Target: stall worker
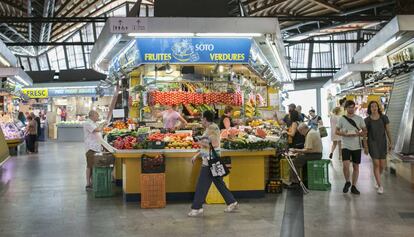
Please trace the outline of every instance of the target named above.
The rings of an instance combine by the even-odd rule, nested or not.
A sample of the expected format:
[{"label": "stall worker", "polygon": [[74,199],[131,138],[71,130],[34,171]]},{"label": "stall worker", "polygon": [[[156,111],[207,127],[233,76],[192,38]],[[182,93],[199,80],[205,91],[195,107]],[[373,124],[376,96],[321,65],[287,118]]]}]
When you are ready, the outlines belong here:
[{"label": "stall worker", "polygon": [[26,122],[26,118],[23,112],[20,111],[18,114],[18,119],[21,123],[22,121],[22,123],[24,126]]},{"label": "stall worker", "polygon": [[[293,161],[296,170],[306,167],[307,161],[318,160],[322,159],[322,141],[318,131],[311,129],[304,123],[300,123],[297,129],[299,133],[305,136],[305,141],[304,148],[300,149],[294,148],[290,149],[294,154],[295,152],[297,156]],[[297,177],[291,171],[290,175],[293,187],[296,187],[299,182]],[[306,177],[306,169],[303,169],[303,176]]]},{"label": "stall worker", "polygon": [[178,121],[180,122],[180,126],[178,126],[182,128],[187,126],[187,122],[177,111],[178,106],[177,105],[173,105],[167,110],[157,114],[156,117],[159,118],[161,117],[163,121],[163,123],[164,129],[169,130],[174,130],[178,127],[176,126]]},{"label": "stall worker", "polygon": [[221,116],[220,120],[219,127],[221,130],[224,129],[231,129],[229,128],[234,127],[234,124],[232,118],[231,119],[233,108],[230,106],[226,106],[224,110],[224,114]]}]

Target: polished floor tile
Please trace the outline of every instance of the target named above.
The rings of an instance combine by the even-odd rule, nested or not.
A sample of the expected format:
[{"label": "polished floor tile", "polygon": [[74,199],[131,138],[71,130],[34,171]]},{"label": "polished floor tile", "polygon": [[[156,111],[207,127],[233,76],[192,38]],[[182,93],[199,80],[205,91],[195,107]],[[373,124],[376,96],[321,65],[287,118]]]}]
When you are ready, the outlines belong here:
[{"label": "polished floor tile", "polygon": [[[237,213],[227,214],[223,212],[224,205],[206,205],[205,216],[200,218],[190,218],[186,216],[191,203],[169,203],[165,209],[142,210],[137,203],[124,203],[118,189],[118,196],[110,198],[95,199],[85,189],[85,162],[82,143],[63,143],[47,142],[40,144],[40,154],[12,157],[0,170],[0,237],[19,236],[37,236],[41,237],[50,236],[126,236],[247,236],[280,236],[285,209],[286,191],[281,195],[268,195],[262,199],[254,199],[240,200],[241,208]],[[400,214],[414,212],[414,192],[409,184],[395,176],[388,174],[384,175],[385,195],[379,195],[375,192],[370,160],[364,158],[358,186],[361,192],[360,196],[342,193],[343,179],[341,163],[335,157],[330,167],[331,191],[313,191],[303,197],[304,211],[304,236],[333,236],[337,237],[362,236],[411,236],[414,231],[414,219],[402,218]]]},{"label": "polished floor tile", "polygon": [[284,195],[269,195],[262,199],[254,200],[240,200],[241,208],[237,213],[223,213],[224,205],[205,205],[205,216],[201,218],[188,218],[186,215],[190,207],[190,203],[169,203],[165,209],[146,210],[139,207],[139,203],[124,203],[119,189],[117,196],[110,198],[94,199],[92,195],[84,190],[85,182],[85,161],[82,143],[63,143],[47,142],[40,144],[40,150],[39,154],[28,155],[13,157],[0,169],[0,236],[4,237],[13,236],[100,236],[231,236],[278,236],[283,216],[284,204]]}]

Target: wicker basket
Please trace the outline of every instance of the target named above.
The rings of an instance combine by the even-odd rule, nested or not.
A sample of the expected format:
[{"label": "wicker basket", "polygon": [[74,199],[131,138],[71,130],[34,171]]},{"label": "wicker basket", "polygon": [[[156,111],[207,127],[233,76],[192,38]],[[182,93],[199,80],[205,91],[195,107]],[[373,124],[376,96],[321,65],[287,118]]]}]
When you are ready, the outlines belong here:
[{"label": "wicker basket", "polygon": [[166,206],[166,202],[165,179],[165,173],[156,173],[152,174],[141,174],[141,208],[163,208]]}]

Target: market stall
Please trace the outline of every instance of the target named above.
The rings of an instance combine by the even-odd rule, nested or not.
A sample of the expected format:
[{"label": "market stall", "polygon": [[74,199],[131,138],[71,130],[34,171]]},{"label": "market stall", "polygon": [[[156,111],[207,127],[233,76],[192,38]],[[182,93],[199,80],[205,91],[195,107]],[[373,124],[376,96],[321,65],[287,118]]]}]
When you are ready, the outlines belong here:
[{"label": "market stall", "polygon": [[0,131],[0,167],[9,157],[10,156],[8,146],[6,140],[2,131],[1,129]]},{"label": "market stall", "polygon": [[413,184],[414,182],[414,157],[413,134],[414,101],[413,97],[414,85],[414,66],[413,62],[414,56],[414,42],[413,38],[414,34],[413,15],[397,15],[360,50],[355,54],[354,59],[356,63],[367,63],[371,62],[374,68],[374,72],[369,79],[369,86],[380,87],[388,84],[390,93],[386,114],[390,120],[391,134],[393,142],[393,151],[390,155],[392,159],[389,165],[391,169]]},{"label": "market stall", "polygon": [[[200,164],[192,165],[190,159],[199,149],[193,139],[202,133],[201,116],[205,110],[214,111],[219,118],[226,106],[231,106],[233,110],[234,128],[222,132],[222,156],[231,159],[232,170],[229,179],[229,187],[239,197],[263,197],[268,176],[267,167],[267,157],[275,155],[278,146],[281,129],[272,119],[274,112],[279,106],[277,93],[281,81],[290,81],[290,75],[285,61],[277,19],[263,19],[241,18],[217,19],[184,18],[173,21],[163,18],[110,18],[91,53],[91,62],[95,69],[108,73],[108,79],[102,81],[97,90],[115,85],[119,88],[123,107],[120,115],[125,114],[124,121],[117,121],[105,129],[108,135],[103,143],[107,149],[113,152],[116,158],[116,180],[122,183],[125,201],[138,201],[140,194],[141,158],[165,156],[165,170],[167,199],[190,199],[194,192]],[[177,105],[178,113],[188,122],[183,126],[176,124],[171,128],[166,129],[157,114]],[[266,116],[270,121],[262,121]]]},{"label": "market stall", "polygon": [[83,135],[82,124],[86,119],[88,113],[91,109],[95,109],[103,118],[108,113],[109,105],[112,95],[112,91],[106,90],[103,97],[97,97],[95,89],[98,82],[81,82],[75,83],[67,82],[65,83],[46,83],[36,84],[30,87],[23,88],[22,91],[30,99],[20,103],[20,110],[24,112],[34,112],[36,115],[41,114],[41,137],[60,140],[58,141],[83,141]]},{"label": "market stall", "polygon": [[[143,157],[152,157],[163,156],[165,160],[165,168],[167,200],[192,199],[201,163],[199,159],[196,164],[192,165],[191,158],[197,152],[199,147],[193,139],[191,132],[161,133],[157,129],[152,130],[141,128],[136,131],[125,129],[116,129],[106,128],[106,141],[103,141],[104,147],[113,153],[117,159],[122,161],[122,174],[124,197],[126,201],[138,201],[140,196],[140,185],[139,178],[141,174],[142,161]],[[275,121],[258,121],[251,122],[251,126],[242,127],[238,129],[234,128],[229,131],[222,131],[222,147],[221,156],[231,160],[231,173],[229,177],[229,186],[236,196],[241,198],[245,197],[256,198],[264,196],[266,183],[268,179],[268,157],[275,155],[276,149],[282,145],[279,139],[281,130]],[[118,121],[117,126],[122,122]]]},{"label": "market stall", "polygon": [[[23,143],[24,139],[23,132],[26,125],[17,120],[17,116],[19,111],[20,111],[19,104],[21,100],[25,99],[25,95],[20,92],[21,87],[31,85],[32,81],[30,77],[20,68],[14,67],[7,67],[5,68],[1,68],[0,73],[0,79],[1,77],[0,86],[0,128],[2,131],[11,155],[16,155],[18,146]],[[7,65],[12,66],[12,64]]]}]

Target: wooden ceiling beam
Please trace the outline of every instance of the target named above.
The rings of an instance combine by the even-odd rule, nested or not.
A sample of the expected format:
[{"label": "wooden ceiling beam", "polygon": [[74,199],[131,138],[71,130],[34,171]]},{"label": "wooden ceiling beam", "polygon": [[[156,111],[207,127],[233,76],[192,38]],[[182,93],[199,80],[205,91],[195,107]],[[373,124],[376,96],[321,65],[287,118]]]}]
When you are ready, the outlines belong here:
[{"label": "wooden ceiling beam", "polygon": [[[53,35],[51,37],[52,40],[56,40],[56,41],[61,39],[63,37],[58,35],[60,35],[67,30],[78,24],[79,23],[73,23],[75,24],[70,24],[70,26],[66,27],[61,30],[57,32],[53,32]],[[110,4],[111,4],[111,2],[107,2],[107,3],[103,5],[88,15],[86,16],[88,17],[92,16],[97,12],[104,8]],[[86,8],[85,9],[86,11]]]},{"label": "wooden ceiling beam", "polygon": [[[93,1],[89,3],[86,7],[82,8],[79,12],[74,12],[76,13],[73,15],[71,16],[75,17],[79,16],[79,14],[87,10],[91,7],[95,5],[96,5],[97,2]],[[80,6],[79,4],[75,4],[70,10],[64,13],[62,17],[66,17],[69,13],[73,13],[75,9],[76,10],[78,9],[76,8]],[[62,24],[58,23],[56,23],[53,27],[53,29],[55,29]]]},{"label": "wooden ceiling beam", "polygon": [[12,8],[20,11],[26,13],[27,16],[27,9],[24,8],[23,5],[16,4],[16,2],[11,0],[2,0],[0,3]]},{"label": "wooden ceiling beam", "polygon": [[264,6],[257,8],[256,8],[252,11],[248,13],[251,15],[256,15],[265,11],[267,11],[271,8],[274,7],[279,4],[286,2],[288,0],[273,0],[273,1],[269,3],[264,5]]},{"label": "wooden ceiling beam", "polygon": [[54,13],[54,15],[53,13],[54,17],[58,16],[62,10],[66,7],[69,2],[71,2],[71,0],[67,0],[63,1],[61,5],[59,7]]},{"label": "wooden ceiling beam", "polygon": [[332,11],[337,12],[335,13],[340,13],[342,10],[337,6],[333,4],[328,2],[325,0],[308,0],[321,6]]}]

